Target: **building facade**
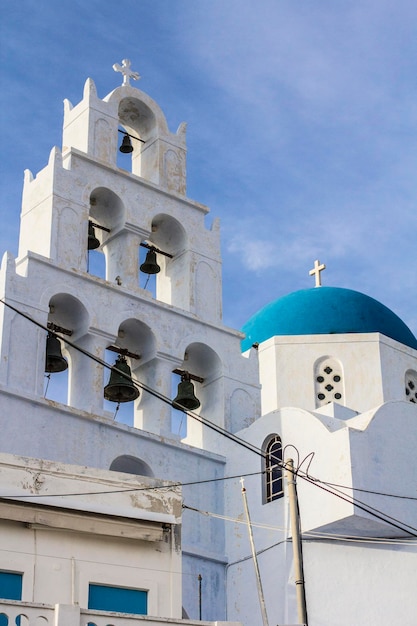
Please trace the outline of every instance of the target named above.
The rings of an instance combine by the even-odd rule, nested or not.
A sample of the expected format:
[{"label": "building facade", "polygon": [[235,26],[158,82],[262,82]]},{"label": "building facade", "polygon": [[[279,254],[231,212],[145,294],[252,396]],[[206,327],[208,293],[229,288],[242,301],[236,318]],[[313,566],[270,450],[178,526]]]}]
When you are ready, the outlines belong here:
[{"label": "building facade", "polygon": [[[92,599],[95,593],[110,597],[114,588],[134,595],[142,613],[158,620],[200,620],[260,625],[262,620],[239,478],[244,476],[269,623],[294,624],[298,621],[286,479],[283,464],[295,456],[303,538],[306,597],[310,626],[390,624],[402,608],[405,625],[415,603],[417,465],[413,456],[417,441],[417,340],[389,309],[358,292],[319,287],[276,301],[248,322],[242,333],[222,325],[220,234],[218,221],[205,228],[206,207],[186,197],[186,125],[170,133],[162,110],[147,94],[129,85],[129,80],[101,100],[92,80],[88,78],[80,104],[65,103],[62,149],[52,148],[47,166],[35,176],[25,171],[18,258],[6,252],[1,266],[1,358],[0,362],[2,542],[0,575],[12,587],[21,576],[21,602],[62,605],[62,615],[100,624],[87,615],[89,610],[120,610],[120,604]],[[45,365],[54,336],[68,369],[45,377]],[[186,411],[172,404],[178,383],[192,383],[194,396]],[[109,393],[115,359],[132,373],[116,383],[120,396]],[[58,379],[58,393],[52,400],[50,392]],[[119,140],[123,139],[126,154],[120,157]],[[404,471],[396,473],[400,458]],[[123,599],[128,614],[131,601]],[[42,558],[36,554],[41,541]]]}]

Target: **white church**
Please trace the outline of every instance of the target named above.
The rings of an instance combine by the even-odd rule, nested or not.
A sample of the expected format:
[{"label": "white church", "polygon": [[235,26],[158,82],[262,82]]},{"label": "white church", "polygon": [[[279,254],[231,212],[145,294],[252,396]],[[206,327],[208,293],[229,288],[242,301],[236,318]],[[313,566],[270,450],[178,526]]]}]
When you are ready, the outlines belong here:
[{"label": "white church", "polygon": [[123,74],[123,84],[101,100],[91,79],[86,81],[82,100],[75,106],[65,100],[62,148],[52,148],[47,166],[35,176],[25,171],[18,256],[4,252],[0,276],[0,626],[147,626],[204,624],[222,626],[417,626],[417,339],[397,315],[371,297],[353,290],[321,285],[322,264],[313,266],[316,286],[273,299],[238,331],[223,325],[219,223],[205,227],[208,208],[186,196],[186,125],[171,133],[158,103],[129,83],[137,77],[127,60],[113,68]]}]

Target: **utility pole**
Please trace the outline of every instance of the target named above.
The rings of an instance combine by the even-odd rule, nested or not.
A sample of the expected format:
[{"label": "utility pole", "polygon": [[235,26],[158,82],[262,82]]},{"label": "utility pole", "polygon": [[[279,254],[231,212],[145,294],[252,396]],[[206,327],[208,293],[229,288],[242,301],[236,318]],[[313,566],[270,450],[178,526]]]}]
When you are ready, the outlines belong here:
[{"label": "utility pole", "polygon": [[298,500],[296,486],[296,474],[294,470],[294,463],[292,459],[288,459],[285,463],[290,509],[291,527],[293,550],[295,579],[298,621],[306,626],[308,626],[307,617],[307,613],[304,578],[303,570],[302,551]]},{"label": "utility pole", "polygon": [[242,487],[242,495],[247,521],[248,531],[254,565],[258,591],[260,605],[263,623],[263,626],[268,626],[268,620],[262,586],[260,574],[254,542],[252,529],[246,493],[246,489],[244,486],[244,480],[242,477],[240,480]]}]

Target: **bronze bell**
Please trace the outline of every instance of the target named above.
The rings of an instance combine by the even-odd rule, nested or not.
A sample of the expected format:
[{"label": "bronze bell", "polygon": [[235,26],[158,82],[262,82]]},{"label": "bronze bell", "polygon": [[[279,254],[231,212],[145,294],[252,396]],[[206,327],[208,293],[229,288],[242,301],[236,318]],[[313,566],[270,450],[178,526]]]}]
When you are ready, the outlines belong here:
[{"label": "bronze bell", "polygon": [[146,254],[145,262],[140,265],[140,271],[148,275],[152,274],[156,274],[160,272],[160,267],[157,263],[156,250],[152,248]]},{"label": "bronze bell", "polygon": [[[132,401],[139,397],[140,393],[139,391],[131,379],[131,370],[124,356],[120,355],[111,369],[109,382],[104,389],[104,398],[112,402],[122,403]],[[119,370],[127,376],[125,376],[116,370]]]},{"label": "bronze bell", "polygon": [[194,393],[194,387],[192,382],[191,382],[189,374],[181,374],[181,381],[178,386],[177,395],[173,401],[174,409],[175,405],[179,405],[186,410],[194,410],[200,407],[200,402]]},{"label": "bronze bell", "polygon": [[125,134],[123,137],[122,143],[119,149],[120,152],[128,154],[133,152],[133,149],[130,138],[128,134]]},{"label": "bronze bell", "polygon": [[68,364],[66,359],[62,355],[61,348],[61,344],[58,338],[48,332],[46,347],[45,372],[50,373],[56,373],[64,371],[68,368]]},{"label": "bronze bell", "polygon": [[100,241],[96,238],[94,229],[93,222],[89,220],[88,229],[88,250],[92,250],[97,249],[100,245]]}]

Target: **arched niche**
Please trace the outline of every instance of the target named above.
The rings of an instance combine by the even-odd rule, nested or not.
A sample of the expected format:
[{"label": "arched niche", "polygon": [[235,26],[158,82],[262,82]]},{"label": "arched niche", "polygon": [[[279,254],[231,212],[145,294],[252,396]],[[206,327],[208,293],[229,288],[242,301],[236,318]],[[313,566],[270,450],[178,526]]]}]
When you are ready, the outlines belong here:
[{"label": "arched niche", "polygon": [[207,320],[214,322],[221,318],[221,305],[219,301],[216,278],[217,279],[216,275],[212,267],[206,261],[202,261],[197,264],[195,275],[195,310],[196,314]]},{"label": "arched niche", "polygon": [[186,231],[180,222],[171,216],[164,214],[158,214],[153,218],[151,226],[151,234],[147,241],[172,257],[161,254],[156,255],[161,270],[156,277],[156,296],[158,300],[189,310],[190,306],[190,259],[186,252],[188,240]]},{"label": "arched niche", "polygon": [[[188,345],[185,351],[183,362],[179,368],[202,379],[202,383],[192,379],[196,396],[200,402],[200,407],[194,411],[224,428],[224,403],[223,366],[221,360],[215,351],[207,345],[199,342],[193,342]],[[202,447],[207,434],[202,424],[191,416],[187,417],[187,432],[186,441],[191,444]]]},{"label": "arched niche", "polygon": [[52,239],[51,259],[58,262],[61,265],[67,268],[76,268],[85,269],[86,251],[86,237],[82,228],[80,229],[80,213],[71,206],[64,206],[58,212],[59,217],[57,225],[58,235]]},{"label": "arched niche", "polygon": [[90,316],[85,306],[79,299],[72,295],[67,293],[58,293],[51,297],[49,303],[49,309],[48,322],[49,322],[66,329],[72,331],[71,340],[84,334],[88,331]]},{"label": "arched niche", "polygon": [[44,390],[44,395],[48,399],[64,403],[69,402],[71,381],[74,379],[74,370],[80,357],[75,348],[73,348],[66,343],[65,338],[69,339],[72,343],[87,333],[89,325],[89,315],[84,305],[75,297],[66,293],[58,293],[51,297],[49,303],[49,307],[48,324],[52,324],[52,330],[56,330],[59,335],[62,356],[67,360],[68,365],[68,369],[61,372],[47,375]]},{"label": "arched niche", "polygon": [[157,247],[174,256],[186,248],[187,238],[185,230],[180,221],[169,215],[160,213],[153,217],[151,228],[151,234],[150,239]]},{"label": "arched niche", "polygon": [[119,196],[109,189],[104,187],[98,187],[93,190],[90,195],[90,219],[101,226],[110,230],[110,233],[99,229],[96,235],[102,243],[111,235],[113,231],[123,226],[126,216],[126,210],[122,201]]},{"label": "arched niche", "polygon": [[188,345],[185,351],[183,365],[184,369],[188,369],[192,373],[204,378],[204,383],[200,383],[206,385],[212,382],[222,374],[222,363],[216,352],[209,346],[200,342],[193,342]]},{"label": "arched niche", "polygon": [[[133,355],[137,355],[140,358],[136,358],[127,354],[126,359],[131,370],[133,381],[137,381],[153,388],[155,384],[153,362],[156,352],[156,342],[155,337],[151,330],[146,324],[139,320],[134,318],[128,318],[121,323],[118,329],[117,338],[115,343],[117,347]],[[137,413],[142,411],[143,407],[146,402],[148,394],[144,393],[138,386],[140,393],[139,397],[134,401],[121,404],[116,414],[116,420],[131,425],[135,425]],[[111,411],[111,403],[105,400],[104,407]],[[110,353],[105,355],[107,362],[113,362],[109,359]],[[114,362],[117,357],[114,353]]]},{"label": "arched niche", "polygon": [[226,424],[226,429],[231,432],[235,433],[250,426],[253,422],[255,418],[255,404],[253,399],[247,391],[238,387],[232,392],[230,399],[230,415],[227,423]]},{"label": "arched niche", "polygon": [[109,469],[113,471],[132,474],[137,475],[150,477],[154,477],[154,473],[148,464],[141,459],[130,455],[122,455],[115,458],[112,462]]},{"label": "arched niche", "polygon": [[130,318],[123,321],[119,326],[116,345],[122,349],[126,349],[133,353],[140,355],[139,360],[132,359],[132,369],[136,369],[141,367],[154,357],[156,353],[156,343],[155,336],[147,324],[135,318]]},{"label": "arched niche", "polygon": [[142,100],[136,97],[130,96],[120,100],[118,108],[118,115],[120,123],[128,132],[135,132],[142,140],[146,142],[155,137],[157,129],[157,122],[155,113],[149,105]]},{"label": "arched niche", "polygon": [[146,103],[139,99],[131,96],[124,98],[119,102],[118,111],[119,122],[122,128],[129,134],[132,148],[131,159],[131,169],[132,173],[157,183],[159,182],[159,168],[157,147],[155,141],[158,135],[157,121],[154,112]]},{"label": "arched niche", "polygon": [[104,253],[105,259],[105,279],[112,283],[128,287],[137,285],[138,276],[137,243],[137,236],[125,228],[127,211],[121,199],[111,189],[100,187],[93,190],[90,195],[90,210],[89,218],[95,225],[95,235],[101,244],[97,251],[90,251],[90,262],[94,254]]}]

